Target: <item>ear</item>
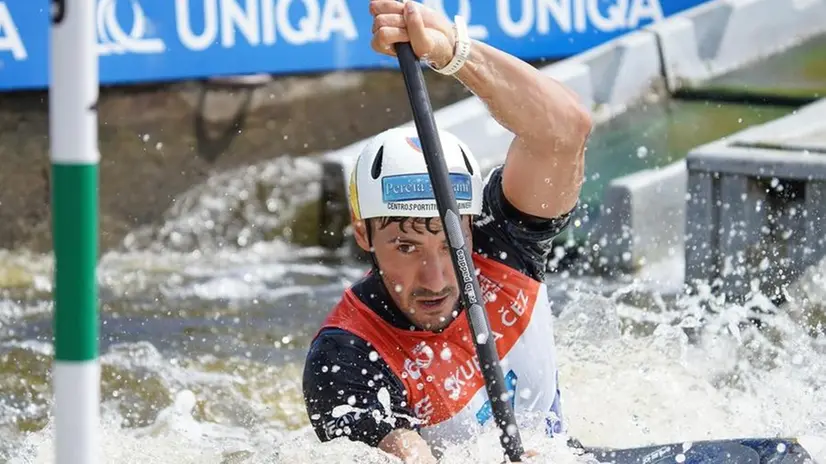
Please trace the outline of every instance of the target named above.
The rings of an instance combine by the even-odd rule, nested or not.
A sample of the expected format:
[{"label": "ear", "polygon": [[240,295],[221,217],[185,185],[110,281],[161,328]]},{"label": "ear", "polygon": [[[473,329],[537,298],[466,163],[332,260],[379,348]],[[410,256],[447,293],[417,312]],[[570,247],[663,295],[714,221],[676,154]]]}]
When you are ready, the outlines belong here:
[{"label": "ear", "polygon": [[471,252],[474,250],[473,245],[473,232],[472,230],[473,226],[473,222],[477,216],[466,215],[466,221],[463,221],[463,233],[465,234],[465,238],[468,242],[468,245]]},{"label": "ear", "polygon": [[367,235],[367,223],[363,220],[357,220],[352,223],[353,227],[354,237],[356,241],[360,248],[369,253],[371,251],[369,241]]},{"label": "ear", "polygon": [[476,216],[468,215],[464,215],[462,218],[462,225],[465,233],[467,234],[471,234],[474,220],[478,217]]}]

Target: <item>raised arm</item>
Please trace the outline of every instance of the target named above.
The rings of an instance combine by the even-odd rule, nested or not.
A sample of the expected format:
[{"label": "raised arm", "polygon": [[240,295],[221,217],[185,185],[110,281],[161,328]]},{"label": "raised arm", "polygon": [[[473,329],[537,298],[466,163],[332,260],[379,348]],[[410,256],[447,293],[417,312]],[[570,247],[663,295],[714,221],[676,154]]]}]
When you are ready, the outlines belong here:
[{"label": "raised arm", "polygon": [[531,215],[548,218],[557,217],[569,211],[576,205],[584,175],[584,146],[591,129],[591,121],[575,95],[558,82],[517,58],[481,42],[473,42],[469,61],[455,76],[486,104],[493,117],[503,126],[516,135],[509,148],[503,172],[503,188],[506,197],[516,208]]},{"label": "raised arm", "polygon": [[[575,94],[554,79],[542,73],[520,59],[479,41],[473,41],[470,58],[454,76],[485,103],[492,116],[515,136],[507,155],[503,175],[504,194],[519,211],[538,217],[553,218],[568,212],[576,205],[584,175],[584,147],[592,126],[590,116]],[[456,39],[451,23],[443,15],[414,2],[399,3],[393,0],[371,0],[370,8],[374,18],[373,48],[380,53],[394,55],[392,43],[410,42],[417,56],[427,60],[436,68],[444,67],[453,57]]]}]

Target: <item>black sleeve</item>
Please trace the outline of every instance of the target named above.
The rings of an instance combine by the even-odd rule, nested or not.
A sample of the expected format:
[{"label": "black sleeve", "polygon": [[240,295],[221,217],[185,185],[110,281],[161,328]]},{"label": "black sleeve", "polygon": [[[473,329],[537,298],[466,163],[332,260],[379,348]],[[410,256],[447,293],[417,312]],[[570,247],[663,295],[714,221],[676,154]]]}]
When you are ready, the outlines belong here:
[{"label": "black sleeve", "polygon": [[549,255],[553,248],[553,239],[569,225],[574,209],[558,217],[549,219],[535,216],[520,211],[509,202],[504,194],[502,183],[502,167],[498,166],[490,173],[483,191],[483,211],[474,223],[473,243],[475,252],[503,263],[539,281],[543,281]]},{"label": "black sleeve", "polygon": [[[403,428],[417,430],[412,407],[406,404],[406,397],[403,384],[382,359],[360,338],[346,331],[337,329],[325,329],[310,347],[303,374],[303,392],[308,416],[318,438],[323,442],[345,436],[354,441],[360,441],[375,447],[392,429]],[[389,401],[389,409],[385,398],[384,405],[380,398],[385,395],[382,389],[386,390]]]}]

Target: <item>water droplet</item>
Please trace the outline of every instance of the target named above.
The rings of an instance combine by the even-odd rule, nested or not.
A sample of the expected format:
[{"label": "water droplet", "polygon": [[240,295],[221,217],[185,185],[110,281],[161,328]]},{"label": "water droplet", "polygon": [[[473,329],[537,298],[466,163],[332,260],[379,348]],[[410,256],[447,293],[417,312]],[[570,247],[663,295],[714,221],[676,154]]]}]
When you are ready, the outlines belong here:
[{"label": "water droplet", "polygon": [[786,445],[783,443],[778,443],[777,447],[777,451],[780,453],[784,453],[786,449]]},{"label": "water droplet", "polygon": [[402,292],[402,286],[398,284],[397,283],[394,287],[395,292],[400,293]]},{"label": "water droplet", "polygon": [[528,388],[522,388],[519,394],[522,399],[528,399],[531,397],[532,393],[530,389]]},{"label": "water droplet", "polygon": [[312,420],[317,420],[321,418],[320,414],[313,414],[311,417]]},{"label": "water droplet", "polygon": [[321,367],[321,371],[325,373],[328,372],[329,369],[328,366],[325,365]]},{"label": "water droplet", "polygon": [[517,432],[517,428],[515,424],[508,424],[506,428],[506,431],[509,436],[514,436]]},{"label": "water droplet", "polygon": [[150,138],[150,135],[148,134],[143,134],[142,137],[141,136],[143,142],[148,142]]},{"label": "water droplet", "polygon": [[499,255],[500,259],[504,260],[507,259],[507,255],[508,256],[506,252],[502,251]]},{"label": "water droplet", "polygon": [[488,336],[488,334],[486,333],[481,333],[476,336],[476,340],[478,344],[485,344],[487,340]]},{"label": "water droplet", "polygon": [[377,352],[375,351],[371,351],[369,354],[369,358],[371,362],[375,362],[378,360],[379,356]]},{"label": "water droplet", "polygon": [[334,373],[338,372],[340,370],[340,366],[336,365],[334,365],[331,370]]},{"label": "water droplet", "polygon": [[637,157],[641,159],[646,157],[648,155],[648,151],[647,147],[643,146],[639,146],[637,150]]},{"label": "water droplet", "polygon": [[356,399],[354,395],[350,395],[347,399],[347,403],[351,406],[355,405],[356,403]]},{"label": "water droplet", "polygon": [[685,455],[681,453],[677,455],[676,454],[675,461],[678,463],[684,463],[686,459]]},{"label": "water droplet", "polygon": [[447,347],[443,348],[440,353],[440,358],[445,361],[449,360],[452,356],[452,354],[451,350]]}]

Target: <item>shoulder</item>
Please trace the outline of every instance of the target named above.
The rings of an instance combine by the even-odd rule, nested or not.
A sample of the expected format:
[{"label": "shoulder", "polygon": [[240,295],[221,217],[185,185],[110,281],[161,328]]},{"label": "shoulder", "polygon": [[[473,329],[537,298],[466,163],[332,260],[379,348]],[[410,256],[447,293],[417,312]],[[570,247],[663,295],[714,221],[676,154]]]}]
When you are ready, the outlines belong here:
[{"label": "shoulder", "polygon": [[337,370],[344,368],[361,370],[361,366],[374,370],[385,370],[390,373],[390,369],[366,341],[354,334],[342,329],[334,328],[326,328],[321,331],[311,344],[308,352],[304,371],[305,379],[309,376],[316,376],[324,374],[334,366],[339,366]]},{"label": "shoulder", "polygon": [[524,213],[512,205],[505,197],[502,182],[502,166],[498,166],[489,173],[484,182],[482,213],[474,220],[473,237],[474,252],[505,264],[539,281],[544,280],[546,264],[554,245],[554,239],[569,226],[574,210],[555,218],[543,218]]},{"label": "shoulder", "polygon": [[[394,428],[416,428],[413,412],[406,403],[406,394],[403,384],[388,366],[366,342],[352,333],[339,329],[323,329],[312,343],[308,353],[303,375],[303,395],[310,422],[318,438],[322,441],[327,441],[340,437],[347,437],[352,440],[364,442],[374,447]],[[390,399],[390,405],[382,404],[379,393],[385,389]],[[386,421],[377,421],[377,418],[388,416]]]}]

